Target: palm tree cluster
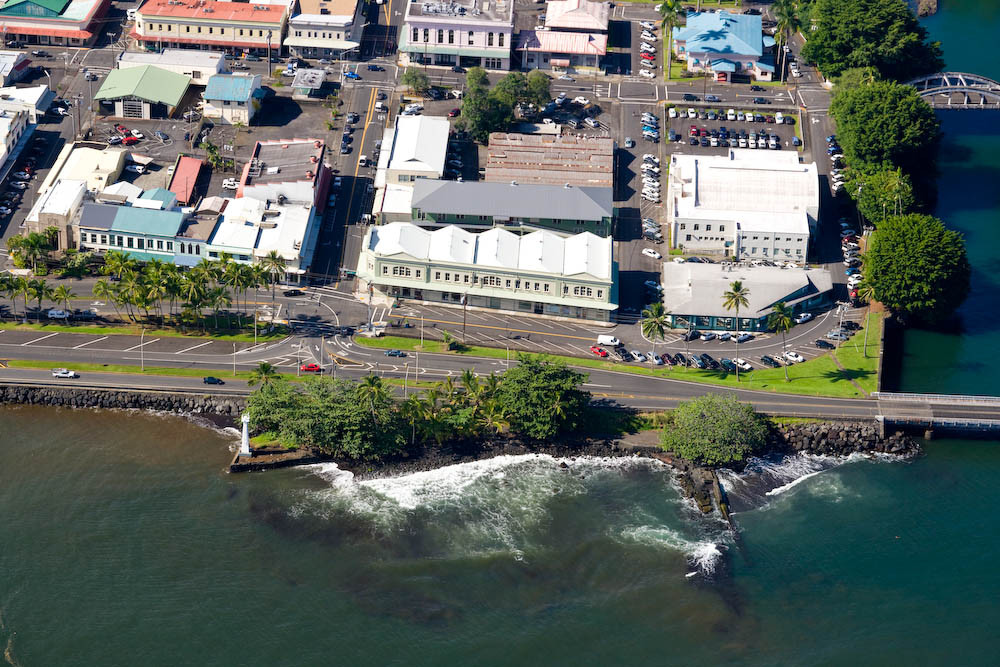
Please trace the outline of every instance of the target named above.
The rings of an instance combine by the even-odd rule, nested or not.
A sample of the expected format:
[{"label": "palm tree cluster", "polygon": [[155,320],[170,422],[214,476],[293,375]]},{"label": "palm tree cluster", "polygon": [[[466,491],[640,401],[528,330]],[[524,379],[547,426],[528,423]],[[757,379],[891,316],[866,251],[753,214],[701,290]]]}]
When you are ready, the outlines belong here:
[{"label": "palm tree cluster", "polygon": [[[256,264],[236,263],[228,253],[221,253],[217,262],[204,257],[199,264],[186,270],[176,265],[155,260],[141,264],[123,252],[111,250],[105,256],[104,274],[111,277],[97,281],[93,291],[95,297],[105,299],[112,304],[120,320],[123,311],[130,321],[138,322],[140,316],[148,320],[155,318],[163,325],[168,318],[178,319],[181,324],[192,323],[205,325],[202,313],[211,309],[214,329],[219,329],[219,313],[236,304],[237,328],[244,328],[244,318],[249,311],[248,291],[254,290],[255,296],[261,287],[270,287],[272,292],[272,306],[275,298],[274,288],[284,274],[286,266],[284,260],[274,250]],[[228,328],[233,328],[231,320],[227,317]]]},{"label": "palm tree cluster", "polygon": [[11,312],[16,318],[17,308],[17,298],[23,299],[24,306],[22,311],[26,320],[28,302],[34,301],[38,303],[36,317],[41,320],[41,306],[43,301],[49,301],[64,306],[68,311],[70,301],[77,297],[68,287],[61,285],[55,289],[43,279],[27,279],[23,277],[6,274],[0,274],[0,292],[4,293],[11,301]]},{"label": "palm tree cluster", "polygon": [[803,25],[799,15],[798,1],[794,0],[776,0],[771,8],[776,21],[776,28],[775,32],[776,42],[780,50],[778,63],[781,81],[785,81],[785,66],[787,59],[787,54],[783,47],[787,44],[790,37],[801,30]]},{"label": "palm tree cluster", "polygon": [[7,248],[16,265],[20,267],[26,267],[30,265],[32,272],[36,272],[39,261],[46,257],[50,251],[56,248],[58,229],[53,226],[45,229],[42,233],[32,232],[25,235],[12,235],[7,242]]},{"label": "palm tree cluster", "polygon": [[[411,445],[418,435],[424,440],[432,440],[438,444],[455,439],[465,439],[480,435],[501,433],[507,425],[498,398],[498,390],[502,381],[501,376],[492,374],[481,379],[469,369],[465,369],[457,382],[451,376],[418,394],[410,395],[400,405],[401,414],[411,428]],[[371,383],[372,375],[365,382]]]}]

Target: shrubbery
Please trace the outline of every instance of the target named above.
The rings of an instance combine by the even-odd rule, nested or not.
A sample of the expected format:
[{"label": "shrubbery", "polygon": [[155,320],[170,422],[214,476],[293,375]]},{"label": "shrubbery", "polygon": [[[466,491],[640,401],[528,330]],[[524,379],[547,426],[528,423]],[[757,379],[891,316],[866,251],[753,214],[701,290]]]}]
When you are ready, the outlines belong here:
[{"label": "shrubbery", "polygon": [[708,394],[679,404],[671,413],[670,422],[661,434],[661,447],[697,464],[715,466],[741,462],[754,453],[759,451],[766,445],[769,428],[766,418],[758,414],[752,406],[740,403],[733,397],[714,394]]}]

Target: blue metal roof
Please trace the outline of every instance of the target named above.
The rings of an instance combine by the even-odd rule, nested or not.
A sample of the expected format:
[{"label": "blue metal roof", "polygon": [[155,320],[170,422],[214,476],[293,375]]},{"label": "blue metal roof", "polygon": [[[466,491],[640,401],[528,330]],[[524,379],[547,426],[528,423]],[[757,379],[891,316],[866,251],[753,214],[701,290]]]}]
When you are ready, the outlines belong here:
[{"label": "blue metal roof", "polygon": [[111,231],[165,237],[175,237],[183,222],[184,216],[180,211],[169,211],[155,210],[131,207],[120,207],[111,226]]},{"label": "blue metal roof", "polygon": [[235,102],[247,102],[259,86],[259,78],[255,76],[250,76],[227,74],[215,74],[209,78],[204,95],[205,100],[217,100]]},{"label": "blue metal roof", "polygon": [[675,41],[684,41],[686,45],[685,50],[689,53],[727,53],[750,56],[761,56],[763,52],[763,38],[761,17],[757,15],[734,14],[724,11],[709,13],[688,13],[686,26],[673,28],[673,37]]},{"label": "blue metal roof", "polygon": [[762,39],[763,39],[763,47],[768,48],[773,47],[776,43],[774,38],[765,34]]},{"label": "blue metal roof", "polygon": [[140,197],[141,199],[154,200],[163,203],[165,208],[172,207],[176,200],[176,195],[172,192],[163,188],[158,187],[145,191]]},{"label": "blue metal roof", "polygon": [[736,72],[736,65],[732,61],[724,59],[715,59],[710,62],[711,69],[716,72]]}]

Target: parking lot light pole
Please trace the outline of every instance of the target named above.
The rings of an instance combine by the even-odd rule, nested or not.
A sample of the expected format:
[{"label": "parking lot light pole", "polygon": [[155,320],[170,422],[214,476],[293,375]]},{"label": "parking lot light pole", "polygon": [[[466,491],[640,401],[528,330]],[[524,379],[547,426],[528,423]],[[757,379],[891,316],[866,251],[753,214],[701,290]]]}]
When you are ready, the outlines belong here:
[{"label": "parking lot light pole", "polygon": [[141,332],[139,350],[140,348],[140,354],[141,372],[144,372],[144,353],[143,342],[145,330],[144,327]]},{"label": "parking lot light pole", "polygon": [[237,343],[233,342],[233,373],[234,377],[235,377],[237,373],[236,366],[236,344]]}]

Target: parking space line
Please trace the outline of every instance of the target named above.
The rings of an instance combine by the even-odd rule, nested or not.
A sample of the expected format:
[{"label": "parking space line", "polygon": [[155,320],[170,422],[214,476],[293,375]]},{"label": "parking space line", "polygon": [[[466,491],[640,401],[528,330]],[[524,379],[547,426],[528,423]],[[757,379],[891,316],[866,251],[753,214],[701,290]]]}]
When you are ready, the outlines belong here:
[{"label": "parking space line", "polygon": [[59,331],[55,333],[52,333],[42,337],[26,342],[21,344],[21,346],[26,346],[55,336],[59,335]]},{"label": "parking space line", "polygon": [[102,341],[107,339],[109,336],[103,336],[103,337],[83,343],[79,345],[73,347],[72,349],[79,349],[88,345]]},{"label": "parking space line", "polygon": [[128,352],[150,344],[156,342],[161,339],[157,338],[136,345],[126,349],[122,352]]},{"label": "parking space line", "polygon": [[209,341],[175,352],[175,354],[179,354],[187,352],[210,344],[215,341]]}]

